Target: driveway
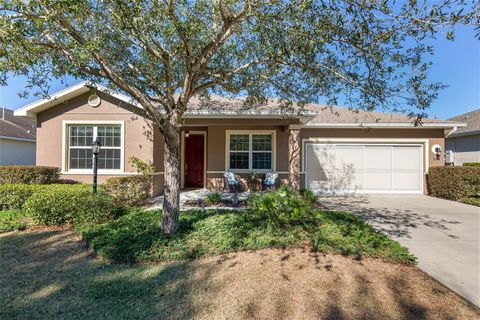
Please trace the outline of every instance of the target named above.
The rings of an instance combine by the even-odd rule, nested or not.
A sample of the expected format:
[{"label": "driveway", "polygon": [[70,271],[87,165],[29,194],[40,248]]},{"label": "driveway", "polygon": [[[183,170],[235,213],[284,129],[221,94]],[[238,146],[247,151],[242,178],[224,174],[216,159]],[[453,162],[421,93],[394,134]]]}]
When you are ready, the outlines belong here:
[{"label": "driveway", "polygon": [[418,257],[418,266],[428,274],[478,306],[480,306],[480,208],[451,201],[425,196],[410,196],[392,195],[386,196],[370,195],[368,196],[329,197],[321,197],[321,203],[329,209],[350,211],[361,216],[377,229],[384,232],[407,248]]}]

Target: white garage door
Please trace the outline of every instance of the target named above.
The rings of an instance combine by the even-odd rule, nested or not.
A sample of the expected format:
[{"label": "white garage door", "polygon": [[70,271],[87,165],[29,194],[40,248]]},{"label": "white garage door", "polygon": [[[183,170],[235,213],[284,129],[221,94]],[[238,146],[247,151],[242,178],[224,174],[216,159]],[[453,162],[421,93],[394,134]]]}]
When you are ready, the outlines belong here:
[{"label": "white garage door", "polygon": [[308,143],[305,146],[305,161],[306,187],[313,191],[320,193],[361,193],[384,194],[421,194],[423,185],[422,147],[418,145],[390,145],[330,144]]}]

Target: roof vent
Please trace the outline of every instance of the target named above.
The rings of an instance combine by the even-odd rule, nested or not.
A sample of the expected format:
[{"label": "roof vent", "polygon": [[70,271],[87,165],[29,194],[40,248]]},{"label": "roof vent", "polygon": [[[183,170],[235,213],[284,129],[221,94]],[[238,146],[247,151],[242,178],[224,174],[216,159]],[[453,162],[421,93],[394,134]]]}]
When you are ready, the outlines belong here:
[{"label": "roof vent", "polygon": [[97,107],[99,106],[101,102],[101,98],[97,95],[95,94],[93,94],[89,96],[88,100],[88,104],[92,107]]}]

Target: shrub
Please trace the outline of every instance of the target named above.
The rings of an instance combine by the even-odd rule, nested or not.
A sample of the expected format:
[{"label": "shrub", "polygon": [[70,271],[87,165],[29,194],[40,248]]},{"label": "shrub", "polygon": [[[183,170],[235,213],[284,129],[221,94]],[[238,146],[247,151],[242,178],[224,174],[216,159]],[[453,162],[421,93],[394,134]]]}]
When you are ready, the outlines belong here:
[{"label": "shrub", "polygon": [[246,219],[244,212],[235,212],[228,210],[196,210],[182,211],[179,218],[179,226],[174,236],[163,234],[157,224],[161,219],[161,210],[151,210],[147,211],[132,209],[129,213],[115,220],[102,224],[87,224],[75,226],[89,247],[105,258],[118,262],[157,261],[183,260],[237,251],[276,247],[303,247],[309,243],[314,251],[337,253],[356,256],[363,255],[398,262],[411,263],[415,261],[415,257],[399,244],[374,228],[360,218],[346,212],[328,212],[316,211],[315,221],[301,225],[278,227],[256,219]]},{"label": "shrub", "polygon": [[151,188],[151,178],[147,176],[139,175],[138,176],[120,177],[116,177],[110,178],[106,181],[105,186],[107,192],[112,198],[115,204],[121,206],[135,206],[143,204],[149,197]]},{"label": "shrub", "polygon": [[4,211],[0,211],[0,233],[18,230],[23,230],[28,227],[29,223],[29,219],[22,211],[18,210],[8,210]]},{"label": "shrub", "polygon": [[260,220],[266,220],[269,224],[278,226],[293,225],[308,222],[312,220],[314,216],[314,213],[309,201],[306,200],[288,186],[284,185],[275,191],[269,192],[262,194],[254,194],[249,198],[249,202],[252,207],[248,215],[256,217]]},{"label": "shrub", "polygon": [[37,166],[0,166],[0,184],[16,184],[20,183],[27,184],[50,184],[58,182],[60,169],[55,167]]},{"label": "shrub", "polygon": [[31,195],[34,191],[44,186],[41,185],[26,184],[4,184],[0,186],[0,210],[21,209],[26,201]]},{"label": "shrub", "polygon": [[155,167],[152,163],[151,161],[146,161],[146,162],[134,156],[130,156],[132,157],[129,157],[129,163],[135,168],[136,172],[137,172],[145,176],[151,176],[155,171]]},{"label": "shrub", "polygon": [[89,186],[79,185],[52,185],[46,188],[41,188],[35,191],[26,201],[24,205],[25,212],[32,218],[34,223],[45,225],[61,225],[67,223],[93,222],[94,223],[103,222],[111,219],[118,215],[118,209],[113,203],[111,198],[103,192],[93,196]]},{"label": "shrub", "polygon": [[204,201],[206,205],[211,205],[220,203],[222,199],[221,200],[221,195],[218,193],[209,193],[206,197]]},{"label": "shrub", "polygon": [[463,166],[474,167],[480,167],[480,162],[467,162],[463,163]]},{"label": "shrub", "polygon": [[464,203],[480,207],[480,197],[469,197],[471,198],[466,198],[464,201]]},{"label": "shrub", "polygon": [[458,167],[438,167],[430,168],[427,178],[427,186],[430,195],[437,197],[458,201],[475,195],[480,192],[480,167],[461,166],[463,167],[456,166]]},{"label": "shrub", "polygon": [[301,191],[300,189],[300,194],[304,200],[305,199],[308,203],[312,204],[315,204],[318,200],[318,196],[312,191],[308,189],[302,189]]}]

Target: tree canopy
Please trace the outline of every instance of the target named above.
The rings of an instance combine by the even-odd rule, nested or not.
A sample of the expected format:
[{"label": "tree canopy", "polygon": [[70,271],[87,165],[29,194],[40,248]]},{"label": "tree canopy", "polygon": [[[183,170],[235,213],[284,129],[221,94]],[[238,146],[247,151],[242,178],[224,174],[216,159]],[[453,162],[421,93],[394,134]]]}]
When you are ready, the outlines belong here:
[{"label": "tree canopy", "polygon": [[347,106],[371,110],[382,107],[392,110],[408,109],[421,118],[442,84],[428,82],[427,74],[430,63],[427,56],[434,50],[424,42],[438,33],[453,39],[453,24],[472,22],[475,17],[475,1],[471,5],[461,0],[426,1],[348,0],[343,1],[325,0],[268,1],[256,0],[237,1],[227,0],[171,1],[111,0],[92,1],[82,0],[41,1],[1,0],[0,5],[0,77],[4,85],[9,74],[28,76],[30,89],[37,87],[46,91],[49,78],[70,75],[78,78],[108,83],[132,96],[159,122],[181,118],[190,97],[196,94],[247,95],[249,103],[276,97],[285,102],[314,102],[325,97],[334,105],[340,96]]},{"label": "tree canopy", "polygon": [[131,96],[160,129],[164,142],[164,175],[165,179],[162,230],[170,235],[178,227],[180,176],[180,131],[189,100],[194,95],[206,96],[215,93],[225,96],[246,95],[246,104],[254,104],[276,96],[286,108],[295,102],[300,105],[325,99],[332,105],[341,97],[344,104],[353,108],[401,110],[410,110],[417,125],[442,85],[438,83],[429,83],[427,75],[430,64],[427,57],[434,50],[425,40],[441,33],[452,40],[454,25],[478,22],[480,12],[478,1],[454,0],[425,1],[412,0],[399,2],[386,0],[196,0],[0,0],[0,85],[5,85],[9,75],[23,75],[29,79],[27,90],[48,92],[49,77],[69,76],[104,83]]}]

